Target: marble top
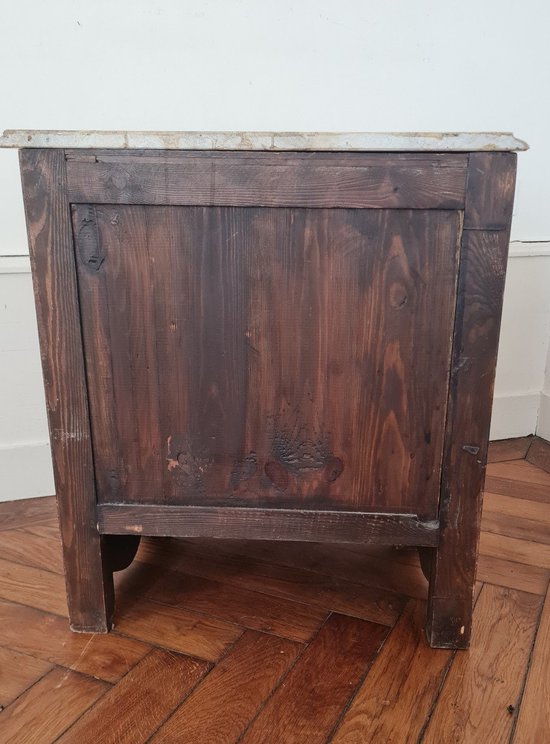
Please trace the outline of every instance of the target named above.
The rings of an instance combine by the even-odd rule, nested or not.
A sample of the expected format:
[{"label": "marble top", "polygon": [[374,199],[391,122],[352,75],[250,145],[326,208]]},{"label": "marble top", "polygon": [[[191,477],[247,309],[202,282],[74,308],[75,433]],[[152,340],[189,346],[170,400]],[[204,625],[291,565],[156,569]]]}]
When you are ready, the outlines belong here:
[{"label": "marble top", "polygon": [[424,152],[521,151],[529,148],[524,141],[515,138],[512,133],[500,132],[479,132],[461,133],[447,132],[381,133],[341,132],[241,132],[116,131],[6,130],[0,138],[0,148],[62,148],[125,149],[296,151],[353,151],[374,152],[379,151]]}]

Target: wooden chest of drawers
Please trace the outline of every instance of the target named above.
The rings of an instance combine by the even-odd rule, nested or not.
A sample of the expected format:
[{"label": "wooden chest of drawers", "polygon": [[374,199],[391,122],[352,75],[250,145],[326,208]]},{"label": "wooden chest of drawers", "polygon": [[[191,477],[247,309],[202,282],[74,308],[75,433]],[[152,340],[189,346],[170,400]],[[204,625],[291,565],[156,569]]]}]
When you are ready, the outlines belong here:
[{"label": "wooden chest of drawers", "polygon": [[219,135],[15,132],[4,135],[4,144],[19,146],[72,628],[81,631],[108,631],[114,611],[112,572],[131,562],[141,535],[242,538],[417,545],[430,586],[426,635],[433,646],[466,648],[469,638],[482,492],[515,176],[515,152],[523,144],[506,135]]}]

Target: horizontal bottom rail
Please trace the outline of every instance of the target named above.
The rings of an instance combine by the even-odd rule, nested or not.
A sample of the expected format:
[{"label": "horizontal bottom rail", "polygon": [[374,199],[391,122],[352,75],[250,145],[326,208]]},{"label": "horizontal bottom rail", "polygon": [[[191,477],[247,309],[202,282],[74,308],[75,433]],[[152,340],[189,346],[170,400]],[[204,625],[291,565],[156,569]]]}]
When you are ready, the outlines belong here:
[{"label": "horizontal bottom rail", "polygon": [[242,507],[216,507],[134,504],[101,504],[97,506],[98,529],[101,534],[125,534],[180,537],[211,537],[235,539],[257,539],[270,540],[386,544],[435,547],[439,540],[439,524],[437,520],[423,521],[413,514],[399,514],[254,508]]}]

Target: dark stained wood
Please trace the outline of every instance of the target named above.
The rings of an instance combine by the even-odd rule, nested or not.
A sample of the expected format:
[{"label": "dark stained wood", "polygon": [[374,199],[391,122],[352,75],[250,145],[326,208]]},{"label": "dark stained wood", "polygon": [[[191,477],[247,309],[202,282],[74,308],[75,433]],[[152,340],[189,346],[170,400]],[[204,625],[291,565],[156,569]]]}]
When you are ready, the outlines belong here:
[{"label": "dark stained wood", "polygon": [[362,681],[388,632],[386,628],[344,616],[332,615],[286,677],[284,683],[275,692],[240,740],[242,744],[271,743],[300,744],[304,742],[311,744],[327,741],[338,720],[341,710],[352,697],[358,685]]},{"label": "dark stained wood", "polygon": [[534,437],[527,452],[526,459],[531,463],[549,473],[550,473],[550,442],[547,441],[539,437]]},{"label": "dark stained wood", "polygon": [[135,534],[155,536],[192,537],[207,537],[221,535],[226,538],[263,539],[351,543],[369,542],[374,544],[392,542],[403,545],[437,545],[439,537],[437,521],[421,521],[416,516],[404,514],[371,514],[358,512],[300,511],[293,509],[258,509],[242,507],[214,507],[126,504],[102,504],[97,507],[99,532],[110,534]]},{"label": "dark stained wood", "polygon": [[465,217],[465,228],[462,239],[445,446],[439,515],[440,521],[440,543],[431,558],[427,634],[431,645],[438,647],[468,647],[471,629],[472,603],[481,515],[482,493],[485,472],[496,360],[509,238],[510,219],[502,225],[503,216],[511,217],[516,155],[504,153],[471,154],[469,169]]},{"label": "dark stained wood", "polygon": [[75,203],[231,206],[312,207],[451,209],[462,209],[464,205],[467,155],[396,154],[374,153],[367,154],[341,153],[243,153],[180,152],[160,153],[134,151],[130,153],[99,152],[83,155],[73,152],[68,154],[67,171],[70,201]]},{"label": "dark stained wood", "polygon": [[99,501],[294,508],[408,512],[431,518],[436,517],[445,413],[460,220],[457,212],[438,211],[332,210],[78,206],[73,215]]},{"label": "dark stained wood", "polygon": [[87,397],[79,320],[80,313],[75,268],[64,155],[60,150],[21,150],[20,158],[31,263],[33,278],[54,472],[64,554],[66,583],[71,625],[76,630],[91,630],[105,633],[110,627],[114,604],[111,572],[101,557],[101,538],[95,526],[95,492]]},{"label": "dark stained wood", "polygon": [[489,444],[487,462],[489,463],[513,460],[524,459],[526,456],[533,440],[532,436],[523,437],[501,440],[491,441]]},{"label": "dark stained wood", "polygon": [[103,547],[107,557],[108,564],[113,571],[120,571],[128,567],[134,559],[140,544],[140,536],[130,535],[116,536],[105,536],[103,543]]},{"label": "dark stained wood", "polygon": [[231,744],[236,741],[249,722],[255,715],[271,692],[278,684],[301,650],[301,646],[283,640],[247,631],[207,677],[159,730],[151,741],[164,744],[186,742],[197,744]]},{"label": "dark stained wood", "polygon": [[147,740],[180,703],[209,669],[207,663],[160,649],[154,649],[129,672],[113,689],[109,690],[95,706],[85,714],[57,741],[61,744],[82,744],[86,742],[96,741],[102,744],[133,744]]}]

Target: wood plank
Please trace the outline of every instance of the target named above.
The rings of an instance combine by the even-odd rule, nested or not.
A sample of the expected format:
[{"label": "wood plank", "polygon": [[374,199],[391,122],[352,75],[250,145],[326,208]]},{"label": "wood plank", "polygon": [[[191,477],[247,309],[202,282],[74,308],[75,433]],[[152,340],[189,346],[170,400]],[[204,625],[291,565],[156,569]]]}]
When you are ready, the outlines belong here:
[{"label": "wood plank", "polygon": [[63,744],[97,741],[103,744],[140,744],[149,740],[160,724],[166,719],[209,669],[207,663],[155,648],[143,659],[113,688],[105,694],[97,704],[83,715],[58,741]]},{"label": "wood plank", "polygon": [[153,737],[152,742],[167,744],[171,742],[193,742],[197,744],[231,744],[235,742],[292,664],[302,647],[297,644],[250,631],[246,631],[231,650]]},{"label": "wood plank", "polygon": [[69,670],[56,668],[51,671],[1,713],[2,739],[3,744],[50,744],[104,693],[108,686],[103,682],[90,678]]},{"label": "wood plank", "polygon": [[239,586],[247,589],[302,602],[322,610],[339,612],[393,627],[404,601],[401,596],[388,591],[329,576],[306,570],[251,560],[245,556],[225,554],[217,556],[210,546],[207,552],[203,551],[200,545],[187,545],[184,553],[176,547],[157,548],[148,544],[139,554],[138,559],[162,565],[168,560],[172,569]]},{"label": "wood plank", "polygon": [[341,710],[349,701],[371,665],[388,632],[387,628],[344,616],[332,615],[307,648],[285,679],[284,684],[277,689],[240,740],[243,744],[270,743],[301,744],[305,742],[312,744],[327,741],[338,720]]},{"label": "wood plank", "polygon": [[117,204],[262,206],[377,208],[460,209],[464,206],[467,159],[466,155],[396,154],[321,154],[309,155],[302,153],[200,153],[170,152],[157,157],[149,152],[133,151],[129,156],[121,157],[112,153],[97,152],[93,160],[67,160],[67,167],[70,201],[74,203]]},{"label": "wood plank", "polygon": [[386,544],[390,542],[405,545],[437,545],[439,532],[437,520],[422,521],[413,515],[401,514],[368,514],[357,512],[340,512],[332,511],[318,512],[293,509],[266,509],[239,507],[211,507],[133,504],[101,504],[97,507],[99,530],[105,534],[136,534],[153,536],[196,537],[221,536],[234,539],[273,539],[303,541],[309,540],[348,543],[359,543]]},{"label": "wood plank", "polygon": [[150,646],[140,642],[112,633],[108,635],[98,635],[78,634],[71,632],[66,620],[20,605],[0,601],[0,645],[22,653],[90,675],[109,682],[116,682],[149,651]]},{"label": "wood plank", "polygon": [[8,561],[0,559],[0,598],[25,605],[61,616],[67,616],[67,604],[64,579],[62,575],[34,567]]},{"label": "wood plank", "polygon": [[501,440],[490,441],[489,445],[487,462],[490,463],[513,460],[520,460],[525,458],[533,440],[532,436],[521,437]]},{"label": "wood plank", "polygon": [[546,523],[531,519],[527,519],[513,516],[488,509],[484,509],[482,517],[482,530],[484,531],[516,538],[537,543],[550,545],[550,529]]},{"label": "wood plank", "polygon": [[203,614],[250,629],[268,632],[289,639],[299,641],[308,641],[319,628],[327,616],[327,612],[295,601],[249,590],[245,588],[165,569],[156,569],[154,581],[146,581],[147,588],[144,593],[148,598],[161,603]]},{"label": "wood plank", "polygon": [[453,655],[453,651],[428,648],[422,629],[425,622],[425,604],[417,601],[410,601],[374,662],[365,680],[353,699],[332,739],[332,744],[385,744],[396,741],[400,744],[416,744],[438,694]]},{"label": "wood plank", "polygon": [[506,708],[510,705],[518,707],[526,669],[537,624],[541,602],[540,597],[507,589],[485,585],[476,604],[470,651],[456,654],[423,739],[423,744],[486,742],[507,742],[511,734],[514,720]]},{"label": "wood plank", "polygon": [[534,647],[532,653],[526,682],[513,739],[514,744],[531,744],[535,742],[544,742],[550,740],[550,586],[549,586],[538,628]]},{"label": "wood plank", "polygon": [[550,489],[550,474],[539,467],[526,460],[510,462],[495,463],[488,467],[488,474],[502,478],[506,478],[515,481],[521,481],[527,485],[536,484],[546,486]]},{"label": "wood plank", "polygon": [[515,153],[471,153],[469,161],[463,237],[461,245],[446,432],[439,508],[440,542],[436,551],[432,551],[427,570],[430,576],[427,634],[432,646],[466,648],[469,642],[472,614],[472,591],[474,585],[492,402],[515,179],[516,157]]},{"label": "wood plank", "polygon": [[505,560],[524,564],[534,567],[538,567],[550,570],[550,545],[542,544],[487,532],[482,532],[480,538],[480,554],[500,558]]},{"label": "wood plank", "polygon": [[15,501],[8,501],[0,503],[0,531],[7,530],[12,530],[21,527],[52,520],[57,521],[56,505],[54,496],[40,497]]},{"label": "wood plank", "polygon": [[242,629],[235,625],[212,618],[189,612],[179,608],[166,606],[140,597],[137,602],[129,602],[117,609],[116,620],[116,630],[125,635],[169,649],[210,661],[216,661],[224,652],[242,633]]},{"label": "wood plank", "polygon": [[485,481],[485,488],[487,492],[513,497],[517,499],[524,499],[534,501],[538,501],[546,504],[550,504],[550,485],[531,483],[505,477],[501,477],[488,474]]},{"label": "wood plank", "polygon": [[107,631],[110,626],[114,602],[111,571],[104,564],[101,553],[101,538],[96,528],[95,509],[96,500],[94,471],[80,321],[80,314],[64,154],[60,149],[19,150],[21,174],[42,361],[56,491],[64,552],[67,593],[72,625],[78,630]]},{"label": "wood plank", "polygon": [[534,521],[538,521],[543,525],[550,529],[550,511],[545,503],[503,495],[485,492],[484,497],[484,508],[489,512],[493,513],[497,512],[504,516],[511,517],[515,519],[525,519]]},{"label": "wood plank", "polygon": [[0,711],[4,708],[52,668],[52,663],[6,648],[0,647]]},{"label": "wood plank", "polygon": [[527,457],[528,462],[534,465],[548,473],[550,473],[550,442],[547,441],[539,437],[534,437],[528,450]]},{"label": "wood plank", "polygon": [[55,538],[38,534],[23,529],[3,530],[0,539],[0,559],[46,570],[54,573],[63,574],[63,564],[61,544],[58,530]]},{"label": "wood plank", "polygon": [[547,569],[506,560],[502,558],[480,554],[477,569],[477,580],[538,595],[544,595],[550,574]]}]

